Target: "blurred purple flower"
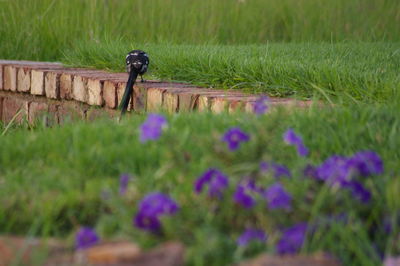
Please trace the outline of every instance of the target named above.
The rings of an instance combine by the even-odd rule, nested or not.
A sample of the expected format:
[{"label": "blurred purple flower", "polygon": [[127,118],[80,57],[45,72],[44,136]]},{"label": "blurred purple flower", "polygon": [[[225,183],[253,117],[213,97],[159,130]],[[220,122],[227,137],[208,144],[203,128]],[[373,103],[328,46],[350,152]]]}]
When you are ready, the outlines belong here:
[{"label": "blurred purple flower", "polygon": [[234,151],[238,149],[241,142],[246,142],[250,140],[250,136],[244,132],[238,127],[232,127],[234,128],[230,128],[223,136],[221,140],[227,143],[229,150]]},{"label": "blurred purple flower", "polygon": [[358,199],[360,202],[364,203],[368,203],[371,199],[371,192],[364,187],[360,182],[355,181],[351,181],[349,182],[343,183],[343,187],[350,189],[354,198]]},{"label": "blurred purple flower", "polygon": [[159,216],[147,216],[143,213],[139,212],[134,218],[134,223],[137,228],[154,233],[156,233],[160,232],[161,228],[161,223],[158,217]]},{"label": "blurred purple flower", "polygon": [[141,132],[140,136],[140,140],[141,142],[145,142],[149,140],[156,140],[160,137],[162,133],[162,129],[166,127],[167,125],[167,121],[165,117],[161,115],[157,114],[149,114],[146,120],[140,127]]},{"label": "blurred purple flower", "polygon": [[179,207],[177,203],[171,198],[167,195],[157,192],[153,192],[144,197],[139,204],[138,212],[134,218],[134,222],[135,226],[141,229],[146,230],[152,232],[158,232],[161,228],[161,223],[158,218],[163,215],[170,215],[174,214],[178,211]]},{"label": "blurred purple flower", "polygon": [[275,178],[279,178],[283,176],[291,177],[291,173],[289,169],[284,165],[275,163],[265,162],[265,161],[260,163],[260,167],[261,171],[266,172],[270,170],[273,171],[274,176]]},{"label": "blurred purple flower", "polygon": [[396,266],[400,265],[400,257],[392,257],[394,256],[390,257],[391,256],[384,258],[383,266]]},{"label": "blurred purple flower", "polygon": [[196,193],[200,193],[203,189],[205,185],[208,185],[208,192],[209,196],[214,197],[218,197],[222,195],[222,191],[227,188],[227,187],[229,183],[228,177],[223,174],[222,172],[217,169],[213,168],[210,168],[205,172],[195,181],[195,185],[194,188]]},{"label": "blurred purple flower", "polygon": [[303,170],[303,175],[306,177],[314,179],[318,179],[317,171],[316,167],[310,164],[307,164]]},{"label": "blurred purple flower", "polygon": [[271,209],[289,209],[291,208],[291,204],[292,198],[291,196],[284,188],[280,183],[275,183],[266,189],[264,195],[268,203],[268,207]]},{"label": "blurred purple flower", "polygon": [[305,223],[299,223],[295,225],[284,230],[281,237],[276,246],[276,249],[279,254],[294,254],[298,252],[302,246],[305,239],[305,237],[307,229],[307,224]]},{"label": "blurred purple flower", "polygon": [[246,231],[239,236],[237,240],[237,244],[240,246],[245,246],[250,242],[254,240],[257,240],[263,243],[266,241],[267,237],[267,236],[264,232],[264,231],[257,229],[247,229]]},{"label": "blurred purple flower", "polygon": [[333,185],[339,183],[345,182],[351,174],[351,169],[349,166],[348,159],[343,156],[333,155],[326,160],[319,166],[316,169],[317,178],[321,180],[325,181]]},{"label": "blurred purple flower", "polygon": [[266,96],[261,96],[254,102],[253,107],[253,112],[258,115],[262,115],[262,114],[266,113],[269,107],[268,106],[268,102],[269,98]]},{"label": "blurred purple flower", "polygon": [[240,184],[238,184],[235,192],[233,197],[235,202],[241,205],[246,208],[252,208],[256,203],[255,199],[253,198],[252,194],[260,192],[260,188],[256,187],[254,180],[248,180],[247,182]]},{"label": "blurred purple flower", "polygon": [[350,159],[352,166],[357,169],[360,175],[365,177],[376,174],[382,174],[384,170],[383,167],[383,162],[379,155],[376,153],[372,151],[360,151],[352,156]]},{"label": "blurred purple flower", "polygon": [[95,231],[91,228],[87,227],[81,227],[77,233],[76,232],[75,243],[76,249],[85,249],[90,247],[98,243],[100,239],[99,238]]},{"label": "blurred purple flower", "polygon": [[296,146],[298,154],[303,157],[307,156],[309,152],[308,148],[305,146],[301,137],[302,136],[297,135],[292,128],[290,128],[284,133],[283,138],[284,140],[287,144]]},{"label": "blurred purple flower", "polygon": [[120,180],[119,193],[120,195],[124,195],[126,192],[130,177],[128,174],[123,174],[120,176]]}]

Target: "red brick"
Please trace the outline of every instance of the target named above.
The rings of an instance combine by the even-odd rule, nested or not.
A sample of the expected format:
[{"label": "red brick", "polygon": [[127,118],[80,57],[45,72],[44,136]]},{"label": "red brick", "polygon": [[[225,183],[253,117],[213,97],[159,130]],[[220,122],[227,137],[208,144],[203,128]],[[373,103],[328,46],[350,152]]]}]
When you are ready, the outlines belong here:
[{"label": "red brick", "polygon": [[0,64],[0,90],[3,90],[3,65]]},{"label": "red brick", "polygon": [[73,81],[72,92],[73,99],[74,99],[81,102],[86,102],[87,100],[87,90],[86,81],[83,77],[78,75],[74,75]]},{"label": "red brick", "polygon": [[31,83],[31,72],[29,68],[24,67],[21,67],[17,68],[17,90],[21,92],[28,92],[30,91]]},{"label": "red brick", "polygon": [[58,99],[60,98],[60,74],[56,72],[50,72],[50,71],[45,74],[45,93],[47,98]]},{"label": "red brick", "polygon": [[81,103],[71,102],[62,102],[58,107],[57,109],[58,121],[61,125],[62,124],[68,121],[76,121],[83,120],[86,118],[86,114],[87,108],[82,105]]},{"label": "red brick", "polygon": [[105,106],[112,109],[115,109],[117,105],[117,91],[118,81],[108,80],[110,81],[105,81],[103,85],[103,99],[105,103]]},{"label": "red brick", "polygon": [[160,110],[162,106],[163,102],[163,95],[166,90],[165,88],[148,88],[147,91],[147,111],[150,112],[156,112]]},{"label": "red brick", "polygon": [[102,80],[94,78],[88,78],[87,81],[88,101],[86,102],[90,105],[94,105],[101,106],[103,105],[103,101],[102,94],[104,82]]},{"label": "red brick", "polygon": [[36,95],[45,95],[44,80],[45,71],[40,69],[32,69],[31,72],[31,94]]},{"label": "red brick", "polygon": [[133,108],[134,111],[138,112],[142,112],[146,111],[147,105],[147,89],[135,86],[134,88],[132,100]]},{"label": "red brick", "polygon": [[73,76],[72,74],[64,73],[60,75],[60,98],[62,99],[71,100],[72,98],[72,92]]},{"label": "red brick", "polygon": [[[9,122],[16,116],[15,121],[19,124],[22,120],[27,118],[28,102],[28,101],[16,98],[5,97],[3,101],[3,108],[2,119],[4,123],[8,123]],[[17,116],[15,114],[19,113]]]},{"label": "red brick", "polygon": [[4,66],[3,80],[4,84],[3,88],[4,90],[15,91],[17,90],[17,84],[16,86],[17,81],[17,77],[16,68],[13,66]]},{"label": "red brick", "polygon": [[28,115],[28,120],[30,124],[34,124],[37,121],[42,117],[47,125],[47,116],[49,109],[49,107],[47,103],[32,102],[29,104]]}]

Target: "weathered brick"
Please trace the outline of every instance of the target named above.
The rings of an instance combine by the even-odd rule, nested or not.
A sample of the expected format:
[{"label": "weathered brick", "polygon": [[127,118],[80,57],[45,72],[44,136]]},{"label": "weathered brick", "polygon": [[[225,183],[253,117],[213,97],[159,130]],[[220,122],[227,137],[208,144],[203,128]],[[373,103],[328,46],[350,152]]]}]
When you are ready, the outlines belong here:
[{"label": "weathered brick", "polygon": [[105,106],[112,109],[115,109],[117,105],[117,90],[118,82],[111,80],[107,81],[105,81],[103,85],[103,99],[105,103]]},{"label": "weathered brick", "polygon": [[225,98],[221,97],[215,97],[217,98],[212,98],[210,104],[210,110],[214,113],[221,113],[227,110],[227,102]]},{"label": "weathered brick", "polygon": [[165,89],[163,88],[148,88],[147,91],[147,111],[150,112],[155,112],[160,110],[162,106],[163,100],[163,95],[165,91]]},{"label": "weathered brick", "polygon": [[15,91],[17,90],[17,84],[16,86],[17,81],[17,77],[16,68],[13,66],[4,66],[3,80],[4,84],[3,88],[4,90]]},{"label": "weathered brick", "polygon": [[4,65],[0,64],[0,90],[3,90],[3,66]]},{"label": "weathered brick", "polygon": [[43,118],[45,123],[47,124],[47,116],[49,109],[49,107],[47,103],[39,102],[30,102],[28,106],[28,122],[31,124],[33,124],[41,118]]},{"label": "weathered brick", "polygon": [[17,90],[21,92],[28,92],[30,91],[31,83],[31,71],[29,68],[23,67],[19,67],[17,70]]},{"label": "weathered brick", "polygon": [[167,90],[164,95],[163,108],[167,111],[171,113],[177,112],[179,107],[179,98],[178,94],[169,92]]},{"label": "weathered brick", "polygon": [[68,121],[76,121],[83,120],[86,118],[86,114],[87,108],[82,105],[81,103],[71,102],[63,102],[57,107],[58,121],[61,125],[62,124]]},{"label": "weathered brick", "polygon": [[87,88],[85,80],[82,76],[76,75],[74,75],[73,82],[72,91],[73,99],[74,99],[81,102],[86,102],[87,96]]},{"label": "weathered brick", "polygon": [[90,105],[95,105],[102,106],[103,104],[103,96],[102,98],[103,85],[104,85],[102,80],[95,78],[88,78],[87,81],[88,101],[87,103]]},{"label": "weathered brick", "polygon": [[60,97],[60,74],[56,72],[47,72],[45,75],[45,93],[47,98],[59,99]]},{"label": "weathered brick", "polygon": [[45,95],[44,80],[45,71],[44,70],[36,69],[32,69],[31,72],[31,94],[36,95]]},{"label": "weathered brick", "polygon": [[135,86],[134,88],[132,100],[133,108],[134,111],[138,112],[142,112],[146,111],[147,105],[147,89],[141,87],[137,87]]},{"label": "weathered brick", "polygon": [[73,76],[72,74],[64,73],[60,75],[60,98],[62,99],[71,100],[72,98],[72,90],[73,80]]},{"label": "weathered brick", "polygon": [[3,101],[3,109],[2,118],[3,122],[7,123],[11,121],[14,117],[15,115],[15,121],[18,123],[27,118],[28,103],[30,103],[26,100],[24,100],[16,98],[6,97]]},{"label": "weathered brick", "polygon": [[235,112],[242,111],[244,110],[244,106],[246,102],[247,101],[240,97],[239,97],[232,98],[228,99],[228,109],[229,113],[233,113]]}]

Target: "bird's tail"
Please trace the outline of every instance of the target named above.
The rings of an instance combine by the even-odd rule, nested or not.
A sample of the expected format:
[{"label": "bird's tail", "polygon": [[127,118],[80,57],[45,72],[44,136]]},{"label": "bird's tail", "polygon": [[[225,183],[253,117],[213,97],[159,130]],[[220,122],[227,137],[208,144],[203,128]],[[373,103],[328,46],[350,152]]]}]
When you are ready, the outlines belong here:
[{"label": "bird's tail", "polygon": [[127,110],[129,103],[133,90],[133,86],[135,82],[138,75],[138,73],[132,70],[131,69],[129,76],[128,82],[127,82],[125,90],[119,106],[119,108],[121,111],[121,116],[124,115]]}]

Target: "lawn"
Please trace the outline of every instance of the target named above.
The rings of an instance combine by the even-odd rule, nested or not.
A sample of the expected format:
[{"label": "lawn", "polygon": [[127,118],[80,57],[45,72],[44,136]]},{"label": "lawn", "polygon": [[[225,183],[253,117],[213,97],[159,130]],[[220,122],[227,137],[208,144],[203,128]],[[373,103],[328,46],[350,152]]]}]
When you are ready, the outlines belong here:
[{"label": "lawn", "polygon": [[[29,1],[0,1],[0,58],[63,62],[67,65],[123,71],[125,54],[134,47],[145,50],[150,55],[150,70],[146,77],[192,83],[201,86],[267,94],[271,96],[321,100],[326,103],[324,108],[270,111],[267,115],[190,113],[164,115],[167,123],[159,139],[140,142],[141,126],[148,114],[133,114],[119,122],[107,119],[90,122],[78,122],[52,127],[0,124],[0,234],[64,238],[73,246],[76,233],[81,226],[89,226],[103,239],[128,238],[147,249],[167,240],[179,240],[187,246],[186,261],[188,265],[225,265],[238,262],[261,253],[309,253],[325,251],[340,259],[344,265],[380,265],[383,258],[400,254],[399,219],[400,111],[400,2],[396,0],[212,0],[198,1],[176,0],[115,0],[67,1],[45,0]],[[170,204],[160,221],[139,206],[153,192],[163,192],[163,204]],[[221,138],[232,128],[239,127],[244,141],[233,152]],[[247,229],[254,229],[255,240],[245,244],[237,239]],[[304,143],[295,138],[285,140],[284,135],[291,127]],[[285,142],[295,142],[299,150]],[[139,223],[141,217],[152,223]]]},{"label": "lawn", "polygon": [[[77,123],[53,128],[15,129],[0,139],[0,163],[1,191],[0,232],[46,236],[67,237],[72,242],[76,230],[83,225],[92,226],[102,238],[128,237],[146,248],[169,239],[178,239],[188,245],[187,262],[192,265],[220,265],[235,262],[263,251],[274,252],[282,230],[297,223],[306,222],[309,229],[301,252],[327,251],[337,256],[347,265],[378,265],[382,255],[396,252],[398,246],[393,233],[398,232],[398,203],[396,199],[400,184],[397,178],[400,158],[398,133],[400,129],[400,122],[397,112],[399,106],[377,107],[361,107],[303,111],[290,114],[282,110],[262,116],[239,114],[234,115],[186,114],[167,116],[168,125],[159,139],[143,143],[139,141],[140,127],[146,116],[132,116],[119,123],[104,119],[94,123]],[[334,186],[303,173],[307,165],[319,165],[332,155],[351,156],[358,152],[367,150],[375,151],[384,161],[384,172],[360,178],[355,176],[371,194],[370,201],[363,201],[347,189]],[[156,191],[166,193],[179,204],[179,210],[173,215],[162,218],[162,234],[150,233],[133,226],[133,217],[137,214],[139,201],[147,194]],[[292,197],[290,208],[271,208],[262,194],[252,194],[258,205],[247,209],[232,199],[238,185],[251,177],[261,189],[267,188],[279,182]],[[229,178],[229,186],[217,197],[207,196],[207,191],[195,194],[194,183],[209,168],[217,168]],[[261,228],[269,237],[265,244],[254,243],[246,247],[236,245],[236,239],[248,227]],[[231,152],[221,138],[231,127],[239,127],[250,137],[249,141],[242,142],[237,150]],[[305,145],[310,151],[308,156],[300,157],[293,146],[284,143],[283,134],[290,127],[297,133],[302,136]],[[263,171],[260,167],[261,161],[287,166],[292,174],[277,176],[276,170]],[[119,194],[120,175],[126,173],[131,176],[126,193]],[[390,233],[384,231],[388,224],[392,225]]]}]

